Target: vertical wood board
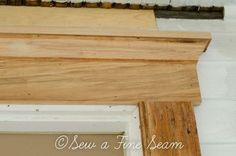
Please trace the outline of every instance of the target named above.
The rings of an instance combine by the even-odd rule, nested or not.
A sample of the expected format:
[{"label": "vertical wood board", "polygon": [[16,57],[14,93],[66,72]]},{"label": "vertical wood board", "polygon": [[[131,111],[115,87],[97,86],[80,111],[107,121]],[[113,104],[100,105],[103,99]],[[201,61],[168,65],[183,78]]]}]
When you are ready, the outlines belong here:
[{"label": "vertical wood board", "polygon": [[[199,143],[195,118],[192,106],[190,102],[143,102],[139,104],[140,112],[141,127],[142,131],[142,137],[144,152],[144,156],[200,156],[200,147]],[[183,148],[172,148],[164,149],[159,147],[163,146],[158,146],[159,148],[152,149],[150,148],[158,145],[158,143],[168,143],[169,146],[172,142],[182,143]],[[156,136],[155,145],[152,141],[153,136]],[[169,147],[168,145],[163,147]]]}]

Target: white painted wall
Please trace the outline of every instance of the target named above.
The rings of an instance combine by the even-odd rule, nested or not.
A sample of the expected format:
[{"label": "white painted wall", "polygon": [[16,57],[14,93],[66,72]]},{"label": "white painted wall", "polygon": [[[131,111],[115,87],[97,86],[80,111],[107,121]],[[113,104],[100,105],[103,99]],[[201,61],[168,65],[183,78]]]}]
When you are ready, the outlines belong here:
[{"label": "white painted wall", "polygon": [[158,19],[158,26],[159,30],[196,31],[201,31],[212,32],[213,39],[208,50],[200,58],[197,68],[202,96],[203,100],[201,106],[195,108],[196,117],[197,121],[203,156],[236,156],[236,17],[236,6],[226,6],[226,18],[224,21],[220,20],[192,20],[162,19]]}]

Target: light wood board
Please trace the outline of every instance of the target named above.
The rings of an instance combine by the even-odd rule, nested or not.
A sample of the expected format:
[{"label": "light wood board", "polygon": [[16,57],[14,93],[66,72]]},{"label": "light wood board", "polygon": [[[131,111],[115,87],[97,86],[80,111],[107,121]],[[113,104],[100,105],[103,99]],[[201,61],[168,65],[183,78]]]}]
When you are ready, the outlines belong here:
[{"label": "light wood board", "polygon": [[43,103],[56,103],[62,101],[68,101],[79,104],[87,103],[114,104],[137,104],[139,101],[153,99],[153,100],[157,99],[167,101],[171,100],[176,101],[182,100],[191,101],[195,104],[198,104],[200,100],[200,95],[197,77],[195,69],[195,64],[189,63],[140,62],[114,61],[75,60],[65,59],[60,60],[46,59],[18,59],[6,58],[4,59],[0,59],[0,93],[1,91],[0,98],[2,101],[35,102],[39,101]]},{"label": "light wood board", "polygon": [[81,30],[85,29],[93,32],[98,30],[103,31],[109,30],[113,31],[142,31],[148,29],[149,31],[153,31],[157,30],[155,16],[153,10],[140,10],[118,9],[87,8],[60,8],[28,7],[20,6],[22,7],[6,6],[0,6],[0,32],[15,32],[22,33],[31,32],[38,33],[42,31],[47,32],[53,31],[57,33],[64,33],[69,32],[75,34]]}]

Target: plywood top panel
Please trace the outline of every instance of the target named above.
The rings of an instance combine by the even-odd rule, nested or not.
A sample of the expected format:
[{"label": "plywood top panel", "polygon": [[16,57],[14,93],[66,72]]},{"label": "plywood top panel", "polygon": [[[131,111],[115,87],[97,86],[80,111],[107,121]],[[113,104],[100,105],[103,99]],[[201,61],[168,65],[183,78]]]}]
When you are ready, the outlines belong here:
[{"label": "plywood top panel", "polygon": [[115,30],[113,29],[122,30],[129,30],[129,31],[146,29],[151,30],[157,30],[156,25],[155,16],[152,10],[140,10],[118,9],[113,9],[91,8],[54,8],[32,7],[22,7],[4,6],[0,6],[0,31],[2,32],[7,31],[12,32],[19,32],[32,31],[37,32],[41,30],[50,31],[52,28],[56,30],[57,33],[68,31],[72,33],[79,31],[76,29],[86,29],[93,30],[108,29]]}]

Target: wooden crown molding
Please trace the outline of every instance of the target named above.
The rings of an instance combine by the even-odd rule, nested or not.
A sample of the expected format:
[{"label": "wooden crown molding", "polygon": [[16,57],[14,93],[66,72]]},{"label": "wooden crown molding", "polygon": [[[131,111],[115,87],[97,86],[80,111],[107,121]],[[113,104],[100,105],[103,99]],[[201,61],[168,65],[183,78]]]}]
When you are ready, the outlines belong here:
[{"label": "wooden crown molding", "polygon": [[[153,135],[158,135],[162,141],[181,141],[186,145],[183,150],[170,150],[166,151],[160,150],[151,151],[144,149],[144,156],[168,155],[185,156],[200,156],[200,150],[192,105],[200,104],[201,98],[196,69],[198,58],[207,48],[211,39],[210,33],[176,32],[157,32],[153,11],[124,11],[97,9],[83,9],[79,10],[69,9],[56,9],[52,11],[50,8],[35,8],[32,12],[32,8],[18,7],[0,7],[0,17],[7,13],[9,18],[0,21],[0,103],[58,104],[139,104],[143,146],[145,147]],[[58,16],[64,12],[63,16]]]},{"label": "wooden crown molding", "polygon": [[151,100],[166,101],[189,101],[197,105],[200,101],[200,94],[196,70],[196,63],[200,54],[205,50],[209,43],[211,34],[206,33],[155,32],[151,34],[143,32],[141,35],[133,33],[127,34],[120,32],[118,36],[117,31],[115,34],[105,35],[104,34],[88,35],[83,34],[67,35],[60,34],[0,33],[0,64],[1,68],[0,73],[0,99],[3,101],[43,102],[67,101],[81,103],[98,103],[135,104],[141,101]]},{"label": "wooden crown molding", "polygon": [[196,70],[196,65],[199,55],[206,50],[210,41],[211,37],[209,33],[185,32],[156,32],[156,23],[153,11],[149,10],[142,10],[90,9],[82,8],[78,9],[58,8],[12,7],[0,6],[0,17],[7,15],[7,17],[0,21],[0,99],[1,103],[49,103],[68,103],[136,104],[141,101],[153,100],[164,101],[189,101],[196,105],[200,103],[201,98]]}]

